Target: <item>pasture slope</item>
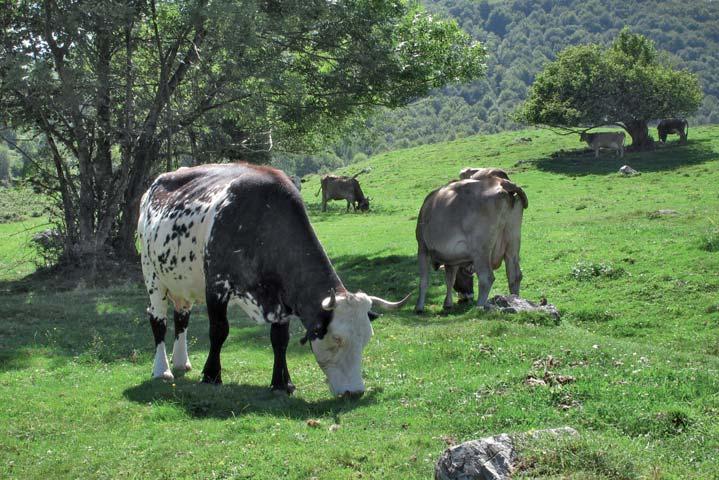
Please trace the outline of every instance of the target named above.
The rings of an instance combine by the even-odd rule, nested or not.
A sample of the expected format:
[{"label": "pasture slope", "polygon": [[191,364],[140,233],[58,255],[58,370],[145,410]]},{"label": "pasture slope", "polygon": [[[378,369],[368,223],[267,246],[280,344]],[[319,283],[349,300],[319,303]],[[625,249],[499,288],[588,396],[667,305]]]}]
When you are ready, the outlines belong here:
[{"label": "pasture slope", "polygon": [[[433,274],[427,313],[417,317],[410,307],[375,321],[375,335],[366,351],[364,369],[368,392],[360,401],[332,399],[309,349],[298,344],[300,326],[295,324],[287,361],[298,391],[290,398],[269,393],[272,359],[267,327],[252,325],[236,311],[223,355],[225,386],[211,387],[197,383],[208,348],[206,313],[199,307],[190,322],[190,354],[195,370],[171,384],[150,380],[153,339],[144,312],[147,298],[142,286],[128,281],[105,289],[42,276],[24,277],[31,269],[21,261],[29,255],[22,240],[42,219],[1,225],[0,260],[3,269],[0,294],[0,478],[209,478],[430,479],[435,461],[448,444],[494,434],[569,425],[581,432],[581,440],[529,448],[516,478],[653,479],[719,478],[719,445],[719,127],[692,127],[689,146],[670,145],[650,153],[628,154],[620,160],[607,153],[596,160],[576,139],[536,130],[475,137],[385,154],[347,169],[348,174],[368,165],[372,171],[359,177],[373,204],[369,214],[345,214],[343,202],[332,203],[327,213],[320,213],[316,175],[303,188],[315,229],[347,286],[395,299],[410,291],[416,299],[415,218],[426,193],[456,176],[463,165],[505,167],[530,197],[523,224],[523,296],[534,300],[544,295],[564,313],[558,324],[539,316],[486,314],[466,305],[442,313],[442,275]],[[529,387],[525,378],[545,375],[545,370],[577,379],[563,386]],[[643,174],[623,179],[615,173],[624,162]],[[492,293],[506,293],[506,279],[500,269]]]}]

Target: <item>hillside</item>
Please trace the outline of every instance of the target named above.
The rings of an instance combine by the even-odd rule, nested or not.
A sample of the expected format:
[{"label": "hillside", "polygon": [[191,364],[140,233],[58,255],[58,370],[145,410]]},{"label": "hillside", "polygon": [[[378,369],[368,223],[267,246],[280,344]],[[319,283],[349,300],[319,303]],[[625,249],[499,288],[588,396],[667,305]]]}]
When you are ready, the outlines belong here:
[{"label": "hillside", "polygon": [[517,127],[508,116],[525,97],[535,75],[565,47],[582,43],[609,44],[619,31],[625,26],[654,40],[658,49],[667,52],[669,62],[698,74],[705,93],[705,99],[698,113],[690,120],[690,124],[719,123],[719,59],[716,54],[719,49],[719,3],[707,1],[592,0],[584,1],[515,0],[498,2],[460,0],[425,0],[425,6],[441,15],[453,17],[471,35],[485,44],[489,55],[487,77],[471,84],[448,87],[403,109],[381,112],[366,122],[367,129],[342,139],[334,148],[335,154],[349,161],[358,152],[369,154],[400,148],[449,140],[479,133],[493,133]]},{"label": "hillside", "polygon": [[[394,299],[417,289],[415,226],[417,212],[425,195],[469,165],[504,167],[529,196],[522,236],[523,297],[536,300],[543,295],[563,312],[560,323],[540,316],[487,313],[466,305],[442,312],[443,277],[433,272],[427,312],[417,317],[410,306],[374,321],[374,336],[365,351],[363,370],[368,392],[358,402],[330,398],[321,372],[307,346],[298,345],[303,328],[294,323],[287,361],[297,390],[291,399],[268,392],[272,361],[268,327],[254,325],[235,309],[230,312],[231,331],[222,353],[224,385],[214,388],[198,383],[208,348],[206,309],[196,306],[189,327],[190,356],[195,369],[172,383],[149,380],[154,344],[145,313],[148,297],[142,285],[124,281],[105,288],[45,274],[26,276],[32,255],[24,243],[41,219],[0,224],[0,386],[0,478],[143,478],[149,475],[175,478],[430,479],[436,459],[448,445],[488,435],[570,425],[580,431],[580,440],[527,449],[517,478],[638,479],[713,478],[719,470],[719,236],[719,126],[693,128],[686,147],[672,142],[654,152],[595,158],[575,138],[534,130],[473,137],[378,155],[344,171],[351,173],[368,166],[372,171],[359,177],[373,204],[369,214],[344,214],[344,202],[335,202],[322,214],[317,196],[318,176],[311,177],[303,189],[312,224],[347,287]],[[561,374],[575,379],[564,385],[531,387],[526,379]],[[500,268],[491,294],[507,293],[504,271]],[[624,162],[643,173],[625,179],[615,173]]]}]

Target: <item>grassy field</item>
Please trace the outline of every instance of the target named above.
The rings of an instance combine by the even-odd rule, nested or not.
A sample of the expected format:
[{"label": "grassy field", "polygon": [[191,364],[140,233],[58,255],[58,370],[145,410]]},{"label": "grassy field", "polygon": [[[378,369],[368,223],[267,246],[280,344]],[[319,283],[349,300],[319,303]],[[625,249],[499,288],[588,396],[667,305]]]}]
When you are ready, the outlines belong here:
[{"label": "grassy field", "polygon": [[[142,286],[131,281],[107,288],[28,276],[29,266],[3,271],[0,282],[0,478],[318,478],[431,478],[437,458],[449,444],[490,435],[569,425],[580,431],[580,439],[527,449],[518,478],[630,479],[719,478],[719,139],[719,127],[692,128],[689,146],[670,145],[649,153],[593,158],[575,138],[535,130],[476,137],[382,155],[347,170],[351,174],[368,165],[372,171],[359,177],[373,207],[368,214],[345,214],[343,201],[320,213],[315,176],[302,188],[316,231],[348,288],[396,299],[417,288],[414,228],[419,207],[426,193],[456,176],[462,166],[504,166],[529,195],[529,209],[525,211],[522,243],[523,297],[536,300],[543,295],[563,312],[560,323],[539,316],[484,313],[465,305],[443,313],[443,277],[435,272],[425,314],[417,317],[410,307],[375,321],[375,334],[365,352],[364,375],[369,392],[358,401],[331,398],[310,350],[297,344],[301,327],[295,324],[287,361],[298,391],[290,398],[269,393],[272,359],[268,328],[251,324],[236,310],[232,315],[230,336],[223,351],[223,387],[198,384],[208,347],[206,313],[199,307],[190,322],[190,354],[195,370],[171,383],[150,380],[153,340],[144,312],[148,299]],[[21,239],[29,237],[28,222],[0,225],[0,261],[3,267],[30,255]],[[524,383],[528,375],[542,376],[548,364],[553,373],[573,376],[577,381],[560,386],[530,387]],[[643,173],[623,179],[615,173],[625,162]],[[492,294],[508,292],[503,269],[498,272]]]}]

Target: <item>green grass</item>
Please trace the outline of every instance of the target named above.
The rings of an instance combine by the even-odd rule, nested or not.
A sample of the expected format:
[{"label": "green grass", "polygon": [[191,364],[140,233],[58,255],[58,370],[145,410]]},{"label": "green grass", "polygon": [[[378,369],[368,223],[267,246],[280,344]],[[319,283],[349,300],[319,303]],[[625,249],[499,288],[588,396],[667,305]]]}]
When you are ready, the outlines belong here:
[{"label": "green grass", "polygon": [[[576,139],[536,130],[475,137],[381,155],[347,169],[351,174],[368,165],[372,171],[359,177],[373,207],[368,214],[344,214],[344,202],[331,203],[328,213],[320,213],[316,176],[302,187],[315,229],[348,288],[396,299],[417,287],[414,229],[419,206],[427,192],[457,176],[461,166],[502,166],[529,194],[522,235],[523,296],[534,300],[543,295],[563,312],[560,324],[536,316],[484,313],[465,305],[443,313],[443,277],[434,272],[426,313],[418,317],[408,308],[375,321],[375,335],[365,351],[364,375],[369,392],[359,401],[332,399],[309,349],[298,344],[300,326],[295,324],[287,361],[298,390],[291,399],[268,392],[272,363],[268,328],[253,326],[235,310],[223,357],[225,385],[215,388],[197,383],[208,348],[206,312],[198,307],[190,322],[190,354],[195,370],[172,384],[150,381],[152,336],[144,314],[147,298],[142,286],[130,282],[103,289],[22,277],[28,270],[5,272],[0,287],[0,478],[432,478],[434,463],[448,444],[494,434],[568,425],[580,430],[580,440],[527,447],[518,478],[716,478],[719,465],[719,254],[715,246],[719,207],[719,127],[697,127],[687,147],[670,146],[648,153],[593,158]],[[29,256],[15,232],[28,227],[11,223],[0,237],[0,262]],[[577,378],[573,383],[551,387],[529,387],[524,382],[528,375],[542,376],[544,359],[553,356],[553,372]],[[615,173],[625,162],[643,174],[625,179]],[[504,272],[499,270],[492,294],[507,292]],[[657,215],[663,209],[676,210],[677,215]]]}]

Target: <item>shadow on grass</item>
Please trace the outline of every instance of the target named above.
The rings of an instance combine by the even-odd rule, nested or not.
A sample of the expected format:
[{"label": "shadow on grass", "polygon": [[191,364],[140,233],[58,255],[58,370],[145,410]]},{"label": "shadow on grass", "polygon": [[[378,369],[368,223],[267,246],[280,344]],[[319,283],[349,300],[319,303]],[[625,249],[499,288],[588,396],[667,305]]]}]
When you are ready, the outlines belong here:
[{"label": "shadow on grass", "polygon": [[[144,363],[151,367],[154,342],[145,311],[148,301],[144,285],[126,278],[121,283],[108,280],[91,287],[76,279],[36,275],[12,282],[0,282],[0,298],[3,320],[0,324],[0,372],[27,368],[40,356],[50,359],[49,368],[60,367],[72,361],[82,363],[100,362],[108,364],[120,361]],[[472,304],[458,304],[448,312],[440,311],[443,296],[429,294],[427,314],[417,316],[413,311],[417,293],[417,268],[415,255],[396,255],[378,252],[372,257],[354,255],[334,257],[333,262],[345,284],[352,291],[360,290],[395,302],[411,292],[409,303],[398,311],[386,312],[375,324],[380,333],[382,324],[388,321],[398,321],[420,327],[441,323],[468,321],[467,313],[473,310]],[[238,307],[232,307],[229,312],[231,330],[225,348],[264,350],[271,356],[268,326],[259,326],[247,319]],[[196,306],[191,316],[189,328],[190,350],[196,353],[208,352],[207,315],[204,306]],[[310,355],[308,347],[301,347],[297,342],[304,332],[301,323],[294,321],[291,326],[291,340],[288,357]],[[432,272],[431,285],[442,288],[444,276],[441,272]],[[173,327],[170,319],[167,336],[168,350],[172,341]]]},{"label": "shadow on grass", "polygon": [[340,209],[339,203],[333,204],[332,202],[328,203],[326,212],[321,211],[321,202],[306,201],[305,206],[310,216],[313,223],[327,221],[336,218],[340,218],[349,217],[347,218],[377,215],[392,215],[402,211],[399,207],[385,204],[379,202],[373,203],[368,211],[353,210],[350,206],[349,211],[346,211],[344,200]]},{"label": "shadow on grass", "polygon": [[303,420],[321,416],[333,415],[337,424],[340,414],[375,403],[377,392],[372,389],[359,399],[333,398],[311,402],[295,396],[288,396],[284,393],[274,393],[266,386],[230,383],[219,386],[204,384],[180,378],[171,384],[156,380],[149,380],[139,385],[125,390],[123,394],[128,400],[138,403],[168,404],[182,408],[189,416],[197,418],[214,418],[223,419],[258,413]]},{"label": "shadow on grass", "polygon": [[712,149],[710,140],[692,140],[686,145],[680,145],[674,142],[663,145],[658,145],[654,151],[631,153],[626,153],[622,159],[612,152],[604,151],[600,152],[599,158],[594,158],[594,153],[588,150],[577,150],[556,152],[548,157],[542,158],[533,162],[539,170],[555,173],[578,176],[589,175],[604,175],[618,172],[619,168],[623,165],[628,165],[640,172],[647,172],[670,171],[681,167],[701,164],[716,159],[719,154]]}]

